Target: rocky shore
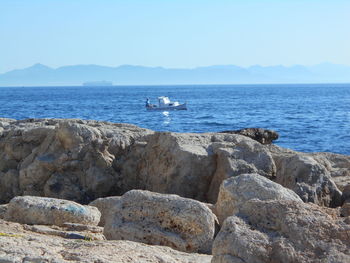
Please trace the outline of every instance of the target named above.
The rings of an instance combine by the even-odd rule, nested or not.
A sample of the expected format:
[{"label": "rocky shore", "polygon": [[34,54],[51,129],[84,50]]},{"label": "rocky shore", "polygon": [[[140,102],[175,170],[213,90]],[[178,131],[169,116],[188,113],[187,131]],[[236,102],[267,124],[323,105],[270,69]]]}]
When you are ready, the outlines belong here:
[{"label": "rocky shore", "polygon": [[0,262],[156,262],[277,263],[312,262],[327,263],[350,262],[350,156],[328,153],[304,153],[282,148],[270,143],[279,136],[274,132],[261,129],[250,129],[201,134],[156,132],[132,125],[93,121],[66,119],[30,119],[17,121],[2,118],[0,125]]}]

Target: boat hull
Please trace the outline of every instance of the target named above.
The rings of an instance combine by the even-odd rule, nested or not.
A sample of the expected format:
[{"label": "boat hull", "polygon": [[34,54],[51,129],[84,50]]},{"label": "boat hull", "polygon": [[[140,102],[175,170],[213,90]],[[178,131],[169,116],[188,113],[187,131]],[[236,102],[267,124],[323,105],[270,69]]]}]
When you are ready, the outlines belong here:
[{"label": "boat hull", "polygon": [[160,107],[156,106],[150,107],[151,106],[146,106],[146,109],[149,111],[164,111],[181,110],[187,110],[187,106],[185,102],[184,104],[181,104],[176,106],[172,106]]}]

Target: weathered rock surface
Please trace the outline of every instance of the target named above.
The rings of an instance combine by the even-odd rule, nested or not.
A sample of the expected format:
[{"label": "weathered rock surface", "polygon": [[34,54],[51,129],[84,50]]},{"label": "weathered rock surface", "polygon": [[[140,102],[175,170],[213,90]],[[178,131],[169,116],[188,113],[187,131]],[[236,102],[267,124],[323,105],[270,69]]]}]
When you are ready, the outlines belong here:
[{"label": "weathered rock surface", "polygon": [[255,141],[240,135],[218,134],[214,134],[212,137],[212,143],[211,147],[216,156],[216,161],[217,167],[210,185],[208,196],[208,201],[214,203],[216,202],[220,186],[225,179],[242,174],[251,173],[257,173],[266,177],[271,178],[275,176],[276,172],[276,168],[272,156],[266,147]]},{"label": "weathered rock surface", "polygon": [[238,134],[243,135],[249,137],[263,144],[270,144],[275,140],[279,139],[279,135],[276,131],[260,128],[244,128],[246,129],[227,131],[223,131],[219,133],[223,133]]},{"label": "weathered rock surface", "polygon": [[327,208],[322,208],[312,204],[305,204],[300,202],[280,200],[266,201],[254,200],[250,200],[242,207],[238,216],[234,216],[227,218],[214,242],[213,249],[213,263],[220,262],[241,262],[239,263],[247,262],[251,263],[274,262],[292,263],[305,262],[344,262],[342,263],[350,262],[350,225],[345,223],[338,215],[338,210]]},{"label": "weathered rock surface", "polygon": [[341,155],[321,153],[313,154],[299,153],[272,145],[264,145],[246,136],[224,133],[189,134],[181,133],[155,132],[126,124],[116,124],[105,122],[78,120],[32,119],[18,121],[2,119],[0,137],[0,203],[8,203],[13,197],[21,195],[36,195],[71,200],[86,204],[99,197],[119,196],[132,189],[143,189],[161,193],[175,194],[205,202],[215,203],[222,181],[231,177],[247,173],[258,173],[296,192],[304,201],[332,207],[340,206],[344,200],[341,192],[349,182],[349,171],[350,157]]},{"label": "weathered rock surface", "polygon": [[290,200],[302,202],[299,196],[294,192],[258,174],[245,174],[227,179],[221,185],[217,202],[215,206],[215,211],[221,225],[227,217],[237,214],[247,201],[252,199],[265,200]]},{"label": "weathered rock surface", "polygon": [[117,206],[117,205],[121,198],[120,196],[110,196],[112,197],[99,198],[95,200],[88,205],[93,206],[98,208],[98,209],[101,213],[101,218],[99,224],[99,226],[104,226],[105,224],[106,218],[108,218],[111,212],[112,214],[113,212],[113,207]]},{"label": "weathered rock surface", "polygon": [[349,217],[350,215],[350,202],[346,202],[346,204],[345,202],[341,208],[340,212],[342,216],[347,217]]},{"label": "weathered rock surface", "polygon": [[[205,200],[211,179],[215,170],[215,157],[213,153],[208,150],[211,142],[211,135],[191,134],[163,133],[157,133],[147,138],[147,144],[142,145],[138,144],[131,150],[129,155],[121,162],[121,169],[125,179],[129,178],[130,183],[125,185],[125,188],[129,190],[135,189],[145,189],[156,192],[173,194],[177,194],[184,197],[200,200]],[[138,185],[134,186],[135,181]]]},{"label": "weathered rock surface", "polygon": [[343,188],[342,197],[343,201],[346,202],[350,202],[350,184],[348,184]]},{"label": "weathered rock surface", "polygon": [[[147,144],[142,145],[140,144],[135,146],[126,158],[121,169],[126,178],[138,183],[138,188],[162,193],[177,194],[184,197],[193,198],[199,200],[206,200],[206,196],[212,176],[215,170],[215,155],[208,149],[212,139],[207,135],[195,134],[157,133],[148,137]],[[131,190],[133,188],[131,183],[125,187]]]},{"label": "weathered rock surface", "polygon": [[220,134],[200,134],[159,132],[147,137],[146,142],[133,144],[128,153],[116,162],[116,167],[123,174],[124,182],[123,188],[126,190],[143,189],[163,193],[177,194],[184,197],[191,198],[203,201],[215,202],[221,182],[226,178],[251,171],[260,173],[267,176],[273,176],[275,172],[275,167],[271,156],[267,149],[262,145],[250,139],[240,135]]},{"label": "weathered rock surface", "polygon": [[343,155],[331,153],[313,153],[311,154],[310,154],[313,158],[321,164],[329,171],[332,178],[332,179],[337,186],[340,191],[343,191],[346,186],[350,184],[350,156]]},{"label": "weathered rock surface", "polygon": [[52,198],[29,196],[19,196],[12,199],[8,205],[5,215],[5,220],[27,224],[54,225],[61,226],[65,223],[77,223],[91,225],[97,225],[99,222],[101,214],[97,208],[92,206],[84,206],[71,201]]},{"label": "weathered rock surface", "polygon": [[124,194],[113,209],[113,214],[110,214],[106,221],[104,229],[104,233],[107,239],[124,240],[128,240],[146,243],[156,245],[163,245],[171,247],[181,251],[190,252],[199,252],[210,253],[215,230],[215,216],[206,205],[197,201],[180,197],[176,195],[167,195],[139,190],[133,190]]},{"label": "weathered rock surface", "polygon": [[299,195],[304,202],[311,202],[323,206],[336,207],[342,205],[342,194],[333,180],[330,172],[331,166],[327,168],[310,154],[301,153],[281,148],[277,146],[272,146],[270,148],[276,167],[276,177],[275,181],[285,187],[291,189]]},{"label": "weathered rock surface", "polygon": [[[19,121],[0,118],[0,203],[7,203],[14,198],[9,204],[0,206],[0,217],[32,225],[25,226],[0,220],[0,262],[183,262],[209,262],[211,257],[195,254],[187,254],[170,249],[125,241],[105,241],[100,227],[96,226],[102,211],[100,226],[105,225],[104,233],[108,238],[127,239],[149,244],[166,245],[185,252],[210,252],[214,234],[215,213],[225,222],[214,244],[214,262],[328,262],[349,262],[350,232],[350,156],[327,153],[300,153],[269,144],[276,135],[260,129],[239,130],[240,134],[220,133],[190,134],[185,133],[155,132],[126,124],[79,120],[33,119]],[[32,196],[42,196],[72,200],[85,204],[92,202],[90,207],[64,200],[48,199]],[[212,203],[206,205],[192,199]],[[150,190],[161,194],[132,189]],[[314,203],[305,205],[301,200]],[[318,206],[339,207],[333,209]]]},{"label": "weathered rock surface", "polygon": [[90,231],[92,226],[87,226],[84,228],[81,227],[77,229],[78,228],[70,227],[66,227],[66,225],[64,225],[64,227],[53,226],[41,225],[23,225],[23,229],[38,233],[47,235],[58,236],[68,239],[77,239],[89,241],[94,240],[106,240],[106,239],[102,233],[104,229],[100,229],[97,232],[94,228],[92,233],[92,231]]},{"label": "weathered rock surface", "polygon": [[69,239],[53,235],[34,232],[19,224],[0,220],[0,262],[22,263],[23,262],[50,262],[54,263],[83,262],[89,263],[93,262],[108,263],[112,262],[121,263],[128,263],[132,262],[145,263],[157,263],[161,262],[178,263],[208,263],[212,260],[210,255],[190,254],[178,251],[167,247],[153,246],[127,241],[90,241]]},{"label": "weathered rock surface", "polygon": [[15,119],[5,118],[0,118],[0,128],[4,128],[10,125],[11,123],[16,121]]},{"label": "weathered rock surface", "polygon": [[143,189],[163,193],[173,193],[178,195],[203,201],[215,202],[221,182],[228,177],[250,172],[255,172],[270,177],[275,175],[275,167],[270,153],[263,145],[247,137],[232,134],[199,134],[157,133],[131,125],[92,121],[45,119],[30,119],[26,120],[8,122],[0,136],[0,202],[6,203],[16,195],[30,195],[52,197],[88,203],[97,198],[114,195],[121,195],[131,189]]},{"label": "weathered rock surface", "polygon": [[53,197],[87,203],[101,196],[116,195],[123,191],[119,186],[122,177],[118,171],[113,167],[115,159],[120,157],[136,139],[140,140],[147,135],[154,132],[126,124],[116,124],[105,122],[78,120],[36,119],[29,119],[20,121],[8,122],[0,136],[0,202],[6,203],[15,196],[22,195],[31,195]]},{"label": "weathered rock surface", "polygon": [[8,206],[8,204],[3,204],[5,205],[0,205],[0,219],[4,219]]}]

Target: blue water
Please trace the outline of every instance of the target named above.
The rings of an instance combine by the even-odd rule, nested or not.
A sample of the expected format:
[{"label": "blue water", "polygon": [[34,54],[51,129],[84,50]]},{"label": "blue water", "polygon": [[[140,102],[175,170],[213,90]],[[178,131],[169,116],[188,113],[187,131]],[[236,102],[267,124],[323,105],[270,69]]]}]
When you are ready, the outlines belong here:
[{"label": "blue water", "polygon": [[[205,86],[144,86],[84,87],[22,87],[0,88],[0,117],[20,119],[29,118],[76,118],[102,120],[123,123],[129,123],[158,131],[201,132],[231,130],[249,127],[259,127],[276,130],[280,134],[280,138],[276,143],[281,146],[304,152],[325,151],[346,154],[350,155],[350,84],[332,85],[259,85]],[[172,99],[188,103],[188,110],[175,112],[147,112],[144,107],[146,96],[152,99],[155,104],[155,98],[162,95],[168,96]]]}]

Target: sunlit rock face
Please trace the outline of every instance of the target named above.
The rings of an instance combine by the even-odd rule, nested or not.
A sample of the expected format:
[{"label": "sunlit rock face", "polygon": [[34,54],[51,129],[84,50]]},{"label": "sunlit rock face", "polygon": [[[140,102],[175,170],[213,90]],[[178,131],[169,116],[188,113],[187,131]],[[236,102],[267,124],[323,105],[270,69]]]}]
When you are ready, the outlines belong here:
[{"label": "sunlit rock face", "polygon": [[[271,146],[270,150],[276,165],[276,177],[275,181],[285,187],[291,189],[299,195],[304,202],[312,202],[323,206],[336,207],[342,205],[342,193],[338,187],[343,188],[345,183],[350,183],[350,176],[344,171],[348,168],[339,168],[345,160],[350,162],[350,157],[346,156],[339,158],[339,162],[335,161],[335,156],[324,154],[301,153],[275,146]],[[342,174],[342,183],[336,184],[334,180],[337,176],[338,172]]]},{"label": "sunlit rock face", "polygon": [[239,135],[219,134],[201,134],[157,133],[131,125],[79,120],[31,120],[3,122],[4,129],[0,139],[0,201],[4,203],[9,201],[12,197],[19,195],[33,195],[67,199],[87,203],[99,197],[122,194],[129,190],[136,189],[144,189],[164,193],[173,193],[178,195],[203,201],[215,202],[221,182],[226,178],[248,172],[258,172],[262,175],[272,177],[275,173],[275,168],[271,155],[264,146],[253,140]]},{"label": "sunlit rock face", "polygon": [[[0,119],[0,261],[8,262],[27,261],[39,262],[51,260],[93,262],[207,262],[272,262],[349,262],[350,184],[350,157],[331,153],[303,153],[260,142],[239,134],[221,133],[186,133],[156,132],[131,125],[82,120],[34,119],[22,120]],[[213,253],[213,257],[199,254],[194,253]],[[142,243],[164,246],[148,246]],[[44,256],[35,256],[44,251]],[[77,243],[70,239],[81,239]],[[124,241],[120,239],[126,239],[139,242]],[[91,243],[81,241],[97,240]]]},{"label": "sunlit rock face", "polygon": [[90,206],[82,205],[72,201],[53,198],[30,196],[19,196],[12,199],[8,205],[4,218],[6,220],[26,224],[53,225],[62,226],[66,223],[77,223],[89,225],[96,225],[99,223],[101,215],[100,211],[96,207]]},{"label": "sunlit rock face", "polygon": [[99,197],[118,193],[124,191],[120,187],[121,175],[118,170],[113,167],[116,159],[120,158],[136,140],[152,133],[152,131],[125,124],[116,124],[94,121],[72,120],[29,119],[29,120],[10,122],[5,128],[0,138],[0,201],[4,203],[9,201],[12,197],[19,195],[32,195],[59,198],[77,201],[83,203],[87,203]]},{"label": "sunlit rock face", "polygon": [[252,199],[263,200],[290,200],[302,202],[299,196],[294,192],[258,174],[244,174],[226,179],[221,185],[217,202],[215,206],[215,210],[221,225],[227,217],[238,214],[241,208],[245,206],[245,203]]},{"label": "sunlit rock face", "polygon": [[218,133],[206,133],[202,134],[186,133],[156,132],[132,125],[93,121],[64,119],[30,119],[19,121],[8,119],[0,119],[0,203],[6,203],[14,197],[20,195],[43,196],[71,200],[86,204],[100,197],[119,196],[132,189],[142,189],[167,194],[175,194],[205,202],[216,203],[221,183],[228,178],[243,174],[256,173],[294,191],[304,202],[313,202],[320,205],[334,207],[342,205],[344,198],[341,191],[350,183],[349,170],[350,157],[332,154],[309,154],[296,152],[273,145],[264,145],[248,137],[236,134]]},{"label": "sunlit rock face", "polygon": [[[78,262],[127,263],[133,262],[144,263],[157,263],[161,262],[178,263],[210,263],[212,256],[208,255],[181,252],[165,246],[153,246],[141,243],[123,240],[103,240],[95,227],[94,228],[88,227],[83,232],[80,225],[78,230],[76,225],[67,225],[63,227],[35,225],[32,226],[0,220],[0,233],[2,233],[0,240],[0,262],[57,262],[61,263]],[[75,230],[73,235],[71,230]]]},{"label": "sunlit rock face", "polygon": [[338,211],[334,209],[320,207],[314,204],[307,204],[295,201],[277,200],[263,201],[254,199],[246,202],[238,215],[229,217],[225,221],[213,244],[213,263],[224,262],[229,263],[244,262],[257,263],[282,262],[286,263],[303,262],[349,262],[350,258],[349,248],[350,244],[349,236],[350,232],[349,226],[342,217],[339,217]]},{"label": "sunlit rock face", "polygon": [[205,204],[198,201],[174,195],[162,194],[141,190],[131,190],[123,195],[120,199],[115,201],[115,205],[111,207],[111,211],[105,220],[104,233],[107,239],[136,241],[156,245],[165,245],[184,252],[193,252],[210,253],[215,230],[215,216],[209,208]]}]

